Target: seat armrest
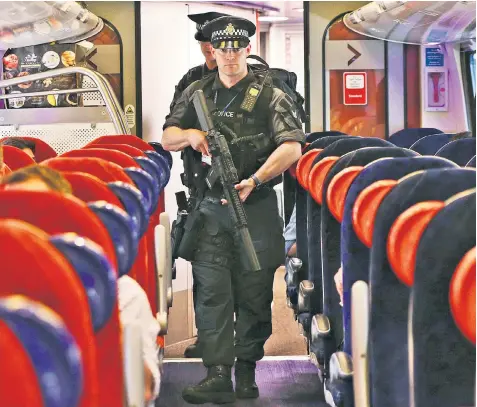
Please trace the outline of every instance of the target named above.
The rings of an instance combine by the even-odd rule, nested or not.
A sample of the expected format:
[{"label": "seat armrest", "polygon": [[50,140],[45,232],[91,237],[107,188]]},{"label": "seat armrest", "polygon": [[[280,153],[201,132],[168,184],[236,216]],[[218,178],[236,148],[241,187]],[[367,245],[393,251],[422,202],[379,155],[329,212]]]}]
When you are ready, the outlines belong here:
[{"label": "seat armrest", "polygon": [[339,351],[333,354],[330,359],[330,377],[332,381],[337,379],[346,380],[352,380],[353,376],[353,365],[351,357],[347,353]]},{"label": "seat armrest", "polygon": [[303,280],[300,284],[299,290],[298,301],[298,313],[308,312],[312,311],[311,310],[311,296],[314,290],[314,285],[312,281],[308,280]]},{"label": "seat armrest", "polygon": [[166,252],[167,242],[166,231],[163,225],[158,225],[154,228],[155,250],[155,255],[157,278],[158,284],[157,288],[158,292],[158,306],[159,310],[156,316],[156,318],[160,326],[159,335],[163,335],[167,334],[168,326],[168,315],[167,292],[168,288],[166,279],[167,265],[167,259]]},{"label": "seat armrest", "polygon": [[132,323],[124,326],[123,329],[123,352],[124,356],[123,360],[124,366],[125,392],[128,406],[144,406],[145,403],[144,398],[145,379],[144,375],[143,344],[142,345],[141,326],[137,323]]}]

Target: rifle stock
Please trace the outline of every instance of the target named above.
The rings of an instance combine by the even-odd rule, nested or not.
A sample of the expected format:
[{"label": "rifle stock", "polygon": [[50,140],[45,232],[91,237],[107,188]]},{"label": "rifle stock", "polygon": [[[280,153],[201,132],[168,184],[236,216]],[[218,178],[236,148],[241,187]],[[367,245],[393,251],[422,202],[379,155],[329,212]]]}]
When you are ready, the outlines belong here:
[{"label": "rifle stock", "polygon": [[261,269],[248,228],[246,215],[238,192],[234,187],[239,181],[237,172],[226,140],[223,134],[216,130],[214,123],[207,106],[204,94],[202,90],[198,90],[193,93],[192,99],[202,130],[208,133],[207,138],[209,145],[209,149],[212,155],[212,163],[218,171],[223,187],[225,197],[228,202],[229,211],[233,221],[234,225],[238,230],[243,246],[246,255],[252,270],[257,271]]}]

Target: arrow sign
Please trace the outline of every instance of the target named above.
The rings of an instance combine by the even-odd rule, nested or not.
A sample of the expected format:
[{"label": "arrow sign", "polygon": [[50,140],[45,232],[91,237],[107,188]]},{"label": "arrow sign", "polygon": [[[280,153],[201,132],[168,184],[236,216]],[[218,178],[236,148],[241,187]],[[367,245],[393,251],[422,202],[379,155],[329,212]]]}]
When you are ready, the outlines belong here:
[{"label": "arrow sign", "polygon": [[348,61],[348,66],[349,66],[359,58],[362,54],[354,48],[351,45],[347,44],[347,48],[352,52],[353,52],[354,56],[349,60]]}]

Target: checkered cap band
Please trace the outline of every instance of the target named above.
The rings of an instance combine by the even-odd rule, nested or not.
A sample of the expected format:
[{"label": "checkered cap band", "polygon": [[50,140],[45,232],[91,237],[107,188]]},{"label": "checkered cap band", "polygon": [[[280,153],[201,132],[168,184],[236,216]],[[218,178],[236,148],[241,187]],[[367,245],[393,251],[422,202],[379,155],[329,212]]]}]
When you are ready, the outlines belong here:
[{"label": "checkered cap band", "polygon": [[225,29],[216,31],[213,32],[211,36],[211,41],[215,41],[228,40],[233,38],[244,37],[248,38],[249,34],[247,30],[243,29],[235,29],[235,27],[233,31],[229,31]]}]

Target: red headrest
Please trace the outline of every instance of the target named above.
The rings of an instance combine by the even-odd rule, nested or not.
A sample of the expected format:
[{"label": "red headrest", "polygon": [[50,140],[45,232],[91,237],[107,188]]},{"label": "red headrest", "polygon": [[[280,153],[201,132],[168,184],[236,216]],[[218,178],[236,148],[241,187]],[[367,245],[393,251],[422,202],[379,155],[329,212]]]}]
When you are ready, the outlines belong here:
[{"label": "red headrest", "polygon": [[[25,140],[30,141],[35,143],[35,159],[37,163],[38,163],[50,158],[56,157],[57,155],[56,151],[48,144],[44,141],[40,139],[26,136],[20,137]],[[11,137],[14,138],[16,137]]]},{"label": "red headrest", "polygon": [[42,164],[59,171],[75,171],[87,173],[96,176],[104,182],[108,182],[121,181],[134,186],[135,185],[131,179],[119,165],[110,162],[106,160],[92,157],[79,158],[67,157],[58,157],[44,161]]},{"label": "red headrest", "polygon": [[358,196],[354,204],[352,214],[352,221],[354,230],[358,238],[370,249],[372,245],[373,231],[375,218],[377,211],[383,199],[398,182],[395,180],[381,180],[372,184],[363,190]]},{"label": "red headrest", "polygon": [[342,222],[344,211],[346,195],[353,181],[357,177],[364,167],[360,166],[351,166],[341,171],[336,175],[334,176],[329,185],[327,191],[327,201],[328,207],[333,216],[340,222]]},{"label": "red headrest", "polygon": [[35,161],[26,153],[20,149],[12,146],[3,146],[4,160],[5,164],[9,166],[12,171],[35,164]]},{"label": "red headrest", "polygon": [[323,149],[312,149],[304,154],[298,161],[296,169],[296,175],[297,179],[300,184],[305,190],[309,190],[308,180],[309,182],[308,176],[310,172],[313,162],[315,158]]},{"label": "red headrest", "polygon": [[3,164],[3,167],[0,163],[0,178],[7,175],[11,173],[13,171],[5,164]]},{"label": "red headrest", "polygon": [[418,246],[423,233],[432,219],[446,204],[441,201],[425,201],[412,206],[399,215],[391,227],[388,235],[387,246],[387,254],[390,265],[399,280],[411,288],[413,282],[415,269],[416,257]]},{"label": "red headrest", "polygon": [[[0,271],[0,296],[6,296],[14,294],[21,294],[43,303],[51,308],[61,316],[69,330],[75,338],[82,354],[85,383],[81,406],[93,407],[98,405],[98,377],[95,341],[87,297],[79,277],[59,251],[49,241],[49,236],[43,231],[25,222],[11,219],[0,219],[0,256],[2,264]],[[9,360],[17,357],[22,359],[21,355],[10,354],[2,359],[1,370],[5,363],[9,364]],[[23,393],[23,385],[30,387],[30,383],[24,384],[25,377],[11,389],[20,385],[22,389],[16,397]],[[36,206],[29,205],[30,212],[35,212]],[[10,406],[11,404],[0,403],[0,405]],[[2,209],[9,203],[1,205]],[[2,390],[5,383],[1,383]],[[1,391],[0,398],[4,397]],[[2,191],[2,204],[4,200]]]},{"label": "red headrest", "polygon": [[99,144],[101,145],[97,145],[85,146],[84,149],[98,148],[105,149],[116,150],[124,153],[127,154],[132,157],[136,157],[140,156],[144,157],[148,156],[140,149],[126,144]]},{"label": "red headrest", "polygon": [[137,148],[143,151],[154,151],[154,148],[148,144],[148,143],[136,136],[130,135],[112,135],[110,136],[102,136],[94,140],[87,145],[89,146],[99,144],[126,144]]},{"label": "red headrest", "polygon": [[106,160],[113,163],[117,164],[123,168],[128,168],[132,167],[136,168],[140,168],[139,164],[130,156],[122,152],[107,149],[99,148],[89,148],[91,149],[72,150],[65,153],[60,156],[63,157],[94,157]]},{"label": "red headrest", "polygon": [[314,166],[309,174],[308,179],[309,192],[313,198],[317,203],[321,205],[322,201],[322,194],[323,184],[327,174],[331,168],[334,164],[340,157],[336,156],[330,156],[324,158],[320,161]]},{"label": "red headrest", "polygon": [[25,351],[21,342],[4,321],[0,321],[0,348],[3,354],[8,356],[2,358],[2,363],[0,363],[0,381],[2,390],[0,393],[0,405],[12,407],[22,407],[26,406],[37,407],[44,407],[42,396],[38,381],[31,359]]},{"label": "red headrest", "polygon": [[73,189],[73,194],[84,202],[88,202],[102,200],[117,206],[120,208],[125,209],[124,208],[121,202],[113,192],[107,187],[105,183],[95,176],[86,173],[76,172],[62,172],[62,174],[70,183]]},{"label": "red headrest", "polygon": [[449,290],[449,299],[451,312],[456,324],[464,336],[475,345],[476,341],[476,249],[475,247],[466,253],[456,268],[451,280]]}]

